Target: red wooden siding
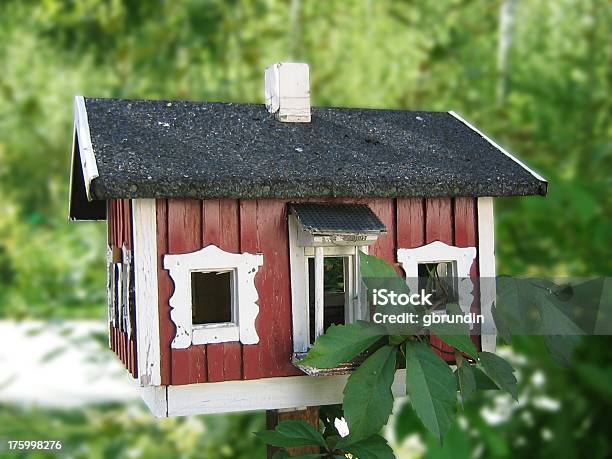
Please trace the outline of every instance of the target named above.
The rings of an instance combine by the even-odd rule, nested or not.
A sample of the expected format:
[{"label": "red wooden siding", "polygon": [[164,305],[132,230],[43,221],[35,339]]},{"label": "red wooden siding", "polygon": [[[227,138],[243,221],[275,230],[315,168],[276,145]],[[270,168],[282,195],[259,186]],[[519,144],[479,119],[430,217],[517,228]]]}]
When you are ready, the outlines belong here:
[{"label": "red wooden siding", "polygon": [[[120,254],[123,247],[132,251],[133,243],[131,201],[128,199],[108,200],[107,210],[108,248]],[[127,369],[134,377],[137,377],[137,361],[135,333],[135,324],[133,324],[133,331],[132,336],[128,336],[128,332],[123,332],[119,328],[109,324],[110,345],[112,350],[116,353]]]},{"label": "red wooden siding", "polygon": [[[292,346],[292,330],[289,259],[287,225],[287,202],[280,200],[161,200],[157,201],[159,302],[160,322],[162,384],[182,384],[296,375],[301,373],[291,364]],[[243,345],[239,342],[192,346],[188,349],[170,349],[175,330],[170,318],[168,301],[174,288],[167,271],[163,269],[163,255],[196,251],[212,243],[227,251],[236,252],[263,253],[264,261],[255,278],[260,310],[255,324],[261,341],[254,345]],[[365,200],[347,199],[327,199],[323,201],[348,202],[361,202],[369,205],[387,227],[388,233],[380,237],[370,249],[370,253],[381,257],[398,268],[396,257],[397,248],[419,247],[435,240],[460,246],[477,246],[476,200],[472,198],[402,198]],[[448,352],[448,360],[454,359],[451,349],[434,339],[434,345]],[[478,276],[477,262],[470,275]],[[477,313],[478,304],[475,298],[474,307]]]},{"label": "red wooden siding", "polygon": [[[397,248],[414,248],[438,240],[447,244],[462,247],[478,247],[477,226],[477,198],[459,198],[432,198],[428,199],[416,198],[397,198]],[[474,285],[474,300],[472,306],[472,312],[476,313],[480,312],[478,289],[478,254],[471,268],[470,276]],[[431,339],[435,351],[447,361],[454,361],[454,352],[451,348],[434,336]],[[473,340],[479,346],[481,341],[474,335]]]}]

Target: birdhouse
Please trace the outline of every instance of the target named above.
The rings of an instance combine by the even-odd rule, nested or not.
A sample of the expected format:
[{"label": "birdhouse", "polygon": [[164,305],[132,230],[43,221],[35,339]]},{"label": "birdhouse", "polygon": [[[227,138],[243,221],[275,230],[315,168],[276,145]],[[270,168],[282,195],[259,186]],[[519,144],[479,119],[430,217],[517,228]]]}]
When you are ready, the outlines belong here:
[{"label": "birdhouse", "polygon": [[[343,324],[372,317],[360,280],[360,251],[383,258],[411,279],[427,268],[454,278],[495,278],[493,198],[507,196],[546,195],[547,181],[456,113],[350,108],[311,108],[308,65],[282,62],[267,68],[265,75],[265,104],[248,104],[150,100],[129,100],[76,97],[72,158],[70,216],[72,220],[106,220],[108,231],[107,253],[109,345],[125,365],[154,415],[165,416],[296,407],[341,403],[346,373],[311,377],[295,364],[332,323]],[[490,318],[495,288],[475,290],[471,283],[456,292],[460,307]],[[493,350],[496,330],[489,320],[477,339],[480,350]]]}]

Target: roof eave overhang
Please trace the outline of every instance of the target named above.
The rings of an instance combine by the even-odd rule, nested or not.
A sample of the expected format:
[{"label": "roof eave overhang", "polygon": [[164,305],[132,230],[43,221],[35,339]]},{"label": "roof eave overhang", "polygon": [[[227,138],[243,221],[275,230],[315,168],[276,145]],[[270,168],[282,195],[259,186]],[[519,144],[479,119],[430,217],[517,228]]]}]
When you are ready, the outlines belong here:
[{"label": "roof eave overhang", "polygon": [[462,123],[467,127],[482,137],[494,147],[506,156],[519,165],[528,172],[536,179],[540,182],[539,190],[535,194],[546,195],[548,186],[548,181],[541,175],[498,144],[469,122],[460,115],[453,111],[449,111],[448,113]]},{"label": "roof eave overhang", "polygon": [[69,202],[69,219],[74,220],[106,220],[106,205],[104,201],[94,200],[92,190],[92,183],[99,175],[91,139],[84,96],[75,96],[74,105],[74,118],[73,139],[71,157],[70,195]]}]

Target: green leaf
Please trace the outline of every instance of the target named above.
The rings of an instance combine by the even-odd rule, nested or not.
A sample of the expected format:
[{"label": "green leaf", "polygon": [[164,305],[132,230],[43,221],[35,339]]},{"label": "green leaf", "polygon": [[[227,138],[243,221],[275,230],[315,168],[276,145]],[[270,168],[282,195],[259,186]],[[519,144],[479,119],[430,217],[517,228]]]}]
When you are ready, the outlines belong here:
[{"label": "green leaf", "polygon": [[398,413],[394,414],[395,438],[400,445],[404,439],[410,435],[415,434],[419,434],[424,436],[427,432],[423,424],[415,413],[415,411],[409,402],[402,404]]},{"label": "green leaf", "polygon": [[344,390],[344,413],[352,437],[356,440],[365,439],[378,432],[387,421],[393,408],[393,395],[391,389],[396,369],[397,351],[395,347],[384,346],[367,358],[355,372],[351,374]]},{"label": "green leaf", "polygon": [[552,358],[559,363],[567,367],[571,364],[574,352],[581,340],[582,336],[575,336],[567,335],[563,336],[557,335],[545,335],[545,345]]},{"label": "green leaf", "polygon": [[514,399],[518,401],[518,392],[517,381],[513,373],[515,371],[507,361],[495,354],[488,352],[481,352],[479,355],[479,360],[486,375],[490,377],[500,389],[504,390],[511,394]]},{"label": "green leaf", "polygon": [[440,445],[434,438],[430,436],[426,439],[427,455],[426,454],[427,459],[468,459],[472,457],[470,439],[468,434],[461,430],[457,422],[453,423],[453,424],[444,438],[444,444]]},{"label": "green leaf", "polygon": [[321,433],[312,426],[304,421],[291,420],[285,421],[278,424],[275,430],[269,430],[255,433],[256,435],[268,444],[281,447],[294,447],[316,445],[326,448],[326,443]]},{"label": "green leaf", "polygon": [[360,321],[355,323],[343,325],[331,325],[324,334],[317,339],[313,347],[299,364],[319,368],[332,368],[348,361],[369,348],[380,339],[384,335],[384,331],[374,324],[367,322]]},{"label": "green leaf", "polygon": [[484,373],[481,369],[476,366],[472,366],[472,370],[475,376],[476,386],[478,390],[498,390],[499,388],[491,378]]},{"label": "green leaf", "polygon": [[409,289],[404,278],[397,273],[393,266],[383,259],[372,255],[368,255],[360,251],[360,272],[362,280],[370,292],[374,289],[384,288],[393,291],[398,294],[403,293],[409,293]]},{"label": "green leaf", "polygon": [[438,324],[433,324],[429,327],[430,331],[447,344],[475,359],[478,359],[478,352],[469,334],[469,328],[467,324],[454,323],[442,323]]},{"label": "green leaf", "polygon": [[359,250],[360,266],[360,273],[363,278],[393,278],[397,277],[401,278],[393,267],[382,258],[366,254]]},{"label": "green leaf", "polygon": [[355,441],[354,442],[350,435],[344,438],[338,443],[337,448],[350,453],[356,458],[361,459],[394,459],[395,457],[393,451],[384,438],[379,435],[373,435],[366,439]]},{"label": "green leaf", "polygon": [[477,391],[477,386],[476,377],[473,370],[473,366],[468,363],[464,361],[464,363],[457,368],[456,372],[459,388],[462,398],[463,403],[469,400],[469,398]]},{"label": "green leaf", "polygon": [[576,324],[571,316],[570,312],[565,304],[554,297],[554,295],[547,292],[543,293],[541,291],[537,298],[539,311],[541,315],[545,334],[550,335],[577,336],[584,335],[584,331]]},{"label": "green leaf", "polygon": [[406,347],[406,384],[411,403],[417,414],[429,431],[441,440],[451,425],[455,416],[457,399],[456,394],[457,388],[454,374],[447,364],[426,345],[422,343],[409,343]]}]

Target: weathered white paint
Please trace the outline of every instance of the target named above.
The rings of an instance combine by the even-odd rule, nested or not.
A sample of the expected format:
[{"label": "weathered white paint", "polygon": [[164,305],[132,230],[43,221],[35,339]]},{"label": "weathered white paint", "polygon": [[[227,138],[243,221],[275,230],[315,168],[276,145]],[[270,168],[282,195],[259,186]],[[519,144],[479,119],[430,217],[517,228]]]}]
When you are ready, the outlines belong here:
[{"label": "weathered white paint", "polygon": [[324,332],[324,260],[323,247],[315,247],[314,270],[315,290],[314,288],[315,299],[314,303],[315,307],[315,339],[321,336]]},{"label": "weathered white paint", "polygon": [[[75,96],[74,109],[74,116],[75,122],[74,127],[78,141],[80,158],[87,196],[89,200],[92,200],[91,191],[91,182],[99,176],[97,165],[91,140],[86,108],[83,96]],[[73,154],[78,154],[73,149]]]},{"label": "weathered white paint", "polygon": [[122,248],[122,283],[123,285],[122,290],[123,328],[131,338],[133,329],[132,318],[130,311],[130,292],[132,288],[131,282],[132,282],[133,259],[132,255],[132,251],[127,249],[124,244]]},{"label": "weathered white paint", "polygon": [[547,183],[546,179],[529,167],[524,163],[516,157],[507,151],[490,138],[483,133],[474,126],[467,121],[454,111],[449,111],[448,113],[463,123],[471,129],[477,133],[505,155],[521,166],[530,173],[537,179]]},{"label": "weathered white paint", "polygon": [[311,122],[310,103],[309,64],[301,63],[282,62],[273,64],[265,69],[264,94],[266,106],[270,113],[275,113],[279,120],[285,122]]},{"label": "weathered white paint", "polygon": [[294,215],[289,215],[288,222],[290,261],[290,274],[292,306],[292,323],[294,352],[299,353],[307,352],[310,344],[309,332],[310,328],[308,286],[308,261],[303,247],[298,247],[297,242],[297,235],[299,228],[297,221]]},{"label": "weathered white paint", "polygon": [[[260,341],[255,326],[255,320],[259,312],[258,295],[254,280],[259,267],[263,265],[263,254],[258,254],[225,252],[212,244],[202,249],[191,253],[164,256],[164,268],[168,270],[175,287],[169,302],[171,307],[171,319],[176,326],[176,334],[171,344],[172,348],[186,348],[194,344],[218,343],[238,340],[244,344],[255,344]],[[233,323],[197,325],[192,325],[192,305],[191,272],[225,271],[232,270],[234,279],[233,298],[235,310]]]},{"label": "weathered white paint", "polygon": [[[178,416],[259,410],[284,409],[290,409],[305,406],[312,406],[336,404],[342,403],[344,388],[349,375],[319,376],[318,377],[300,376],[195,384],[180,386],[168,386],[167,390],[168,404],[168,416]],[[405,370],[397,370],[392,389],[395,396],[404,396],[406,392],[405,381]]]},{"label": "weathered white paint", "polygon": [[468,247],[464,248],[449,245],[439,241],[435,241],[431,243],[417,248],[404,248],[398,249],[397,254],[398,263],[400,263],[406,274],[406,280],[411,292],[418,292],[418,265],[425,263],[454,262],[457,272],[453,274],[458,278],[458,299],[459,305],[464,313],[469,314],[473,300],[473,284],[470,278],[470,269],[476,256],[477,251],[475,247]]},{"label": "weathered white paint", "polygon": [[138,363],[138,379],[141,386],[161,386],[160,363],[160,349],[158,297],[157,258],[157,241],[156,204],[154,199],[136,199],[132,201],[133,217],[133,228],[135,289],[136,323]]},{"label": "weathered white paint", "polygon": [[147,387],[140,387],[139,390],[140,395],[144,402],[155,417],[168,417],[167,390],[168,386],[149,386]]},{"label": "weathered white paint", "polygon": [[487,197],[480,197],[477,205],[478,219],[479,259],[479,270],[481,281],[480,285],[481,311],[484,320],[481,329],[481,343],[483,351],[495,352],[496,347],[496,336],[497,332],[492,313],[492,309],[495,303],[496,297],[496,275],[494,241],[494,217],[493,198]]}]

